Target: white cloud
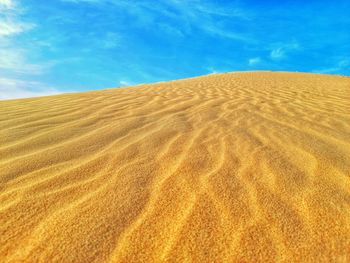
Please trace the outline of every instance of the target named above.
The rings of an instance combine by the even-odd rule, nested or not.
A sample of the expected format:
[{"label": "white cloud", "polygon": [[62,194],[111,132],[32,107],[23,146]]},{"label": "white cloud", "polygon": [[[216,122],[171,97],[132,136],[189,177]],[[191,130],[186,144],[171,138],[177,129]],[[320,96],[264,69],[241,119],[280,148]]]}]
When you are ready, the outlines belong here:
[{"label": "white cloud", "polygon": [[22,18],[23,10],[19,4],[19,2],[15,2],[11,0],[0,0],[0,83],[0,100],[40,96],[58,94],[58,90],[43,83],[36,81],[25,81],[27,75],[40,75],[50,68],[54,64],[50,63],[32,63],[28,58],[28,53],[32,51],[26,48],[25,42],[18,45],[17,36],[24,32],[32,29],[35,25],[31,23],[23,22]]},{"label": "white cloud", "polygon": [[281,48],[275,48],[277,49],[273,49],[270,54],[270,57],[273,59],[280,59],[284,57],[285,55],[285,51]]},{"label": "white cloud", "polygon": [[293,42],[287,43],[281,43],[275,44],[270,53],[270,58],[274,60],[279,60],[283,59],[287,57],[287,53],[300,49],[300,46],[298,42],[294,41]]},{"label": "white cloud", "polygon": [[9,9],[14,7],[14,4],[12,0],[0,0],[0,8],[5,8]]},{"label": "white cloud", "polygon": [[30,23],[26,23],[22,22],[20,14],[22,13],[21,8],[17,5],[15,6],[14,2],[10,0],[0,0],[0,7],[8,9],[4,10],[0,8],[0,69],[10,71],[16,73],[38,73],[40,70],[40,66],[28,63],[26,60],[26,50],[22,48],[26,45],[21,45],[21,48],[17,45],[14,37],[19,34],[25,31],[32,29],[35,25]]},{"label": "white cloud", "polygon": [[[176,13],[168,13],[169,17],[176,20],[180,20],[178,24],[181,25],[185,25],[184,30],[191,32],[191,28],[195,27],[209,35],[240,41],[250,41],[251,39],[245,34],[226,25],[227,21],[231,22],[234,20],[249,20],[251,16],[245,11],[233,5],[226,5],[225,7],[217,5],[213,5],[208,2],[202,1],[181,1],[173,0],[171,1],[163,1],[164,5],[169,8],[176,10]],[[159,13],[163,13],[164,8],[159,7],[156,11]]]},{"label": "white cloud", "polygon": [[0,100],[14,99],[32,97],[52,95],[61,93],[57,89],[48,86],[42,83],[34,81],[25,81],[16,79],[4,78],[0,78]]},{"label": "white cloud", "polygon": [[[160,0],[151,5],[149,2],[139,1],[104,0],[60,0],[64,2],[69,2],[77,4],[81,3],[98,4],[111,4],[118,8],[122,9],[126,12],[135,17],[134,22],[143,28],[147,26],[151,29],[151,25],[155,25],[153,28],[159,29],[168,33],[172,33],[176,36],[181,37],[186,34],[191,34],[192,28],[196,28],[212,36],[247,42],[252,40],[244,33],[227,26],[226,22],[232,22],[233,19],[238,20],[247,20],[251,19],[251,14],[244,10],[232,4],[225,5],[224,7],[212,4],[206,1],[196,1]],[[159,24],[158,16],[166,16],[169,21]],[[175,21],[178,26],[174,28],[171,23]]]},{"label": "white cloud", "polygon": [[165,33],[180,38],[184,37],[184,33],[178,28],[174,26],[168,24],[160,23],[159,22],[158,27],[159,29]]},{"label": "white cloud", "polygon": [[312,72],[319,73],[338,73],[342,71],[349,71],[350,69],[350,59],[348,58],[342,58],[332,67],[320,69],[319,70],[315,70]]},{"label": "white cloud", "polygon": [[259,57],[253,57],[255,58],[251,58],[248,60],[248,64],[251,66],[257,65],[257,64],[261,63],[261,58]]},{"label": "white cloud", "polygon": [[338,67],[342,68],[349,67],[350,65],[350,59],[345,58],[345,59],[342,60],[338,62]]},{"label": "white cloud", "polygon": [[0,49],[0,70],[4,70],[9,71],[13,73],[36,75],[41,74],[47,70],[51,67],[50,63],[43,64],[39,64],[29,63],[26,58],[26,54],[25,50],[18,49],[14,48],[14,49],[10,48],[6,48]]},{"label": "white cloud", "polygon": [[134,84],[130,82],[125,80],[121,80],[120,82],[119,80],[119,84],[123,86],[130,86]]},{"label": "white cloud", "polygon": [[20,16],[23,12],[22,8],[12,0],[0,0],[0,37],[6,37],[21,33],[28,30],[32,29],[35,25],[31,23],[26,23],[22,21],[21,22]]},{"label": "white cloud", "polygon": [[119,35],[117,33],[111,32],[107,32],[105,38],[100,40],[102,47],[106,49],[110,49],[115,48],[119,46],[120,46],[121,39]]},{"label": "white cloud", "polygon": [[33,24],[25,23],[18,22],[5,19],[0,19],[0,36],[8,36],[16,34],[29,30],[35,26]]},{"label": "white cloud", "polygon": [[67,2],[78,3],[83,2],[94,3],[105,2],[107,1],[99,0],[60,0],[63,2]]},{"label": "white cloud", "polygon": [[220,73],[220,72],[214,69],[210,71],[209,74],[216,74]]}]

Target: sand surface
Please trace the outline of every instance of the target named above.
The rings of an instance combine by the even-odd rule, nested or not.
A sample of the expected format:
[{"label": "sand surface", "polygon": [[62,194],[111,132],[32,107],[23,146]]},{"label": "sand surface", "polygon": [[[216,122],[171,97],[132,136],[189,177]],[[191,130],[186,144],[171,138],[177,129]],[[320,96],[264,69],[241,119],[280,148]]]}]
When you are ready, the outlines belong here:
[{"label": "sand surface", "polygon": [[99,91],[0,102],[0,262],[258,262],[350,262],[350,77],[298,73],[264,72],[244,72],[212,75],[176,81]]}]

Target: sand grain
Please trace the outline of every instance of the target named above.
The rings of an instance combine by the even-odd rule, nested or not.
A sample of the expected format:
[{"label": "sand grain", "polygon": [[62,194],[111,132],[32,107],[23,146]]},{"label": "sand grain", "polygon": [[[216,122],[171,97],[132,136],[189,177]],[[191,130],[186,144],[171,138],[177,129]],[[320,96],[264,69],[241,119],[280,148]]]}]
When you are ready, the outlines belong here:
[{"label": "sand grain", "polygon": [[176,81],[91,92],[0,102],[0,262],[271,262],[345,262],[350,260],[350,77],[297,73],[247,72],[213,75]]}]

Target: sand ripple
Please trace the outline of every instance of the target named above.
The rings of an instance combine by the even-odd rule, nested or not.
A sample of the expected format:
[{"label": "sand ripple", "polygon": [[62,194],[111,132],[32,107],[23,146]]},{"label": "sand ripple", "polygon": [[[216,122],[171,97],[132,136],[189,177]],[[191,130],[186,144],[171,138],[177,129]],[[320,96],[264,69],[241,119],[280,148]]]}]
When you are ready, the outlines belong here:
[{"label": "sand ripple", "polygon": [[211,75],[197,78],[124,88],[30,99],[0,102],[0,262],[266,262],[346,262],[350,260],[350,77],[296,73],[250,72]]}]

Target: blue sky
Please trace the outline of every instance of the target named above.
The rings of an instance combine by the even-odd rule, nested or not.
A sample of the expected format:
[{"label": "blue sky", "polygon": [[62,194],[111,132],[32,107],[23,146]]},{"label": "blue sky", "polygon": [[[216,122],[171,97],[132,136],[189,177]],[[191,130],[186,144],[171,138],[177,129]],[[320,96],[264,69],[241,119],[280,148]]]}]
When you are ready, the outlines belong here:
[{"label": "blue sky", "polygon": [[255,70],[298,71],[350,75],[350,1],[297,1],[272,1],[154,0],[143,1],[119,0],[0,0],[0,99],[27,97],[53,94],[65,92],[79,91],[162,81],[221,72]]}]

